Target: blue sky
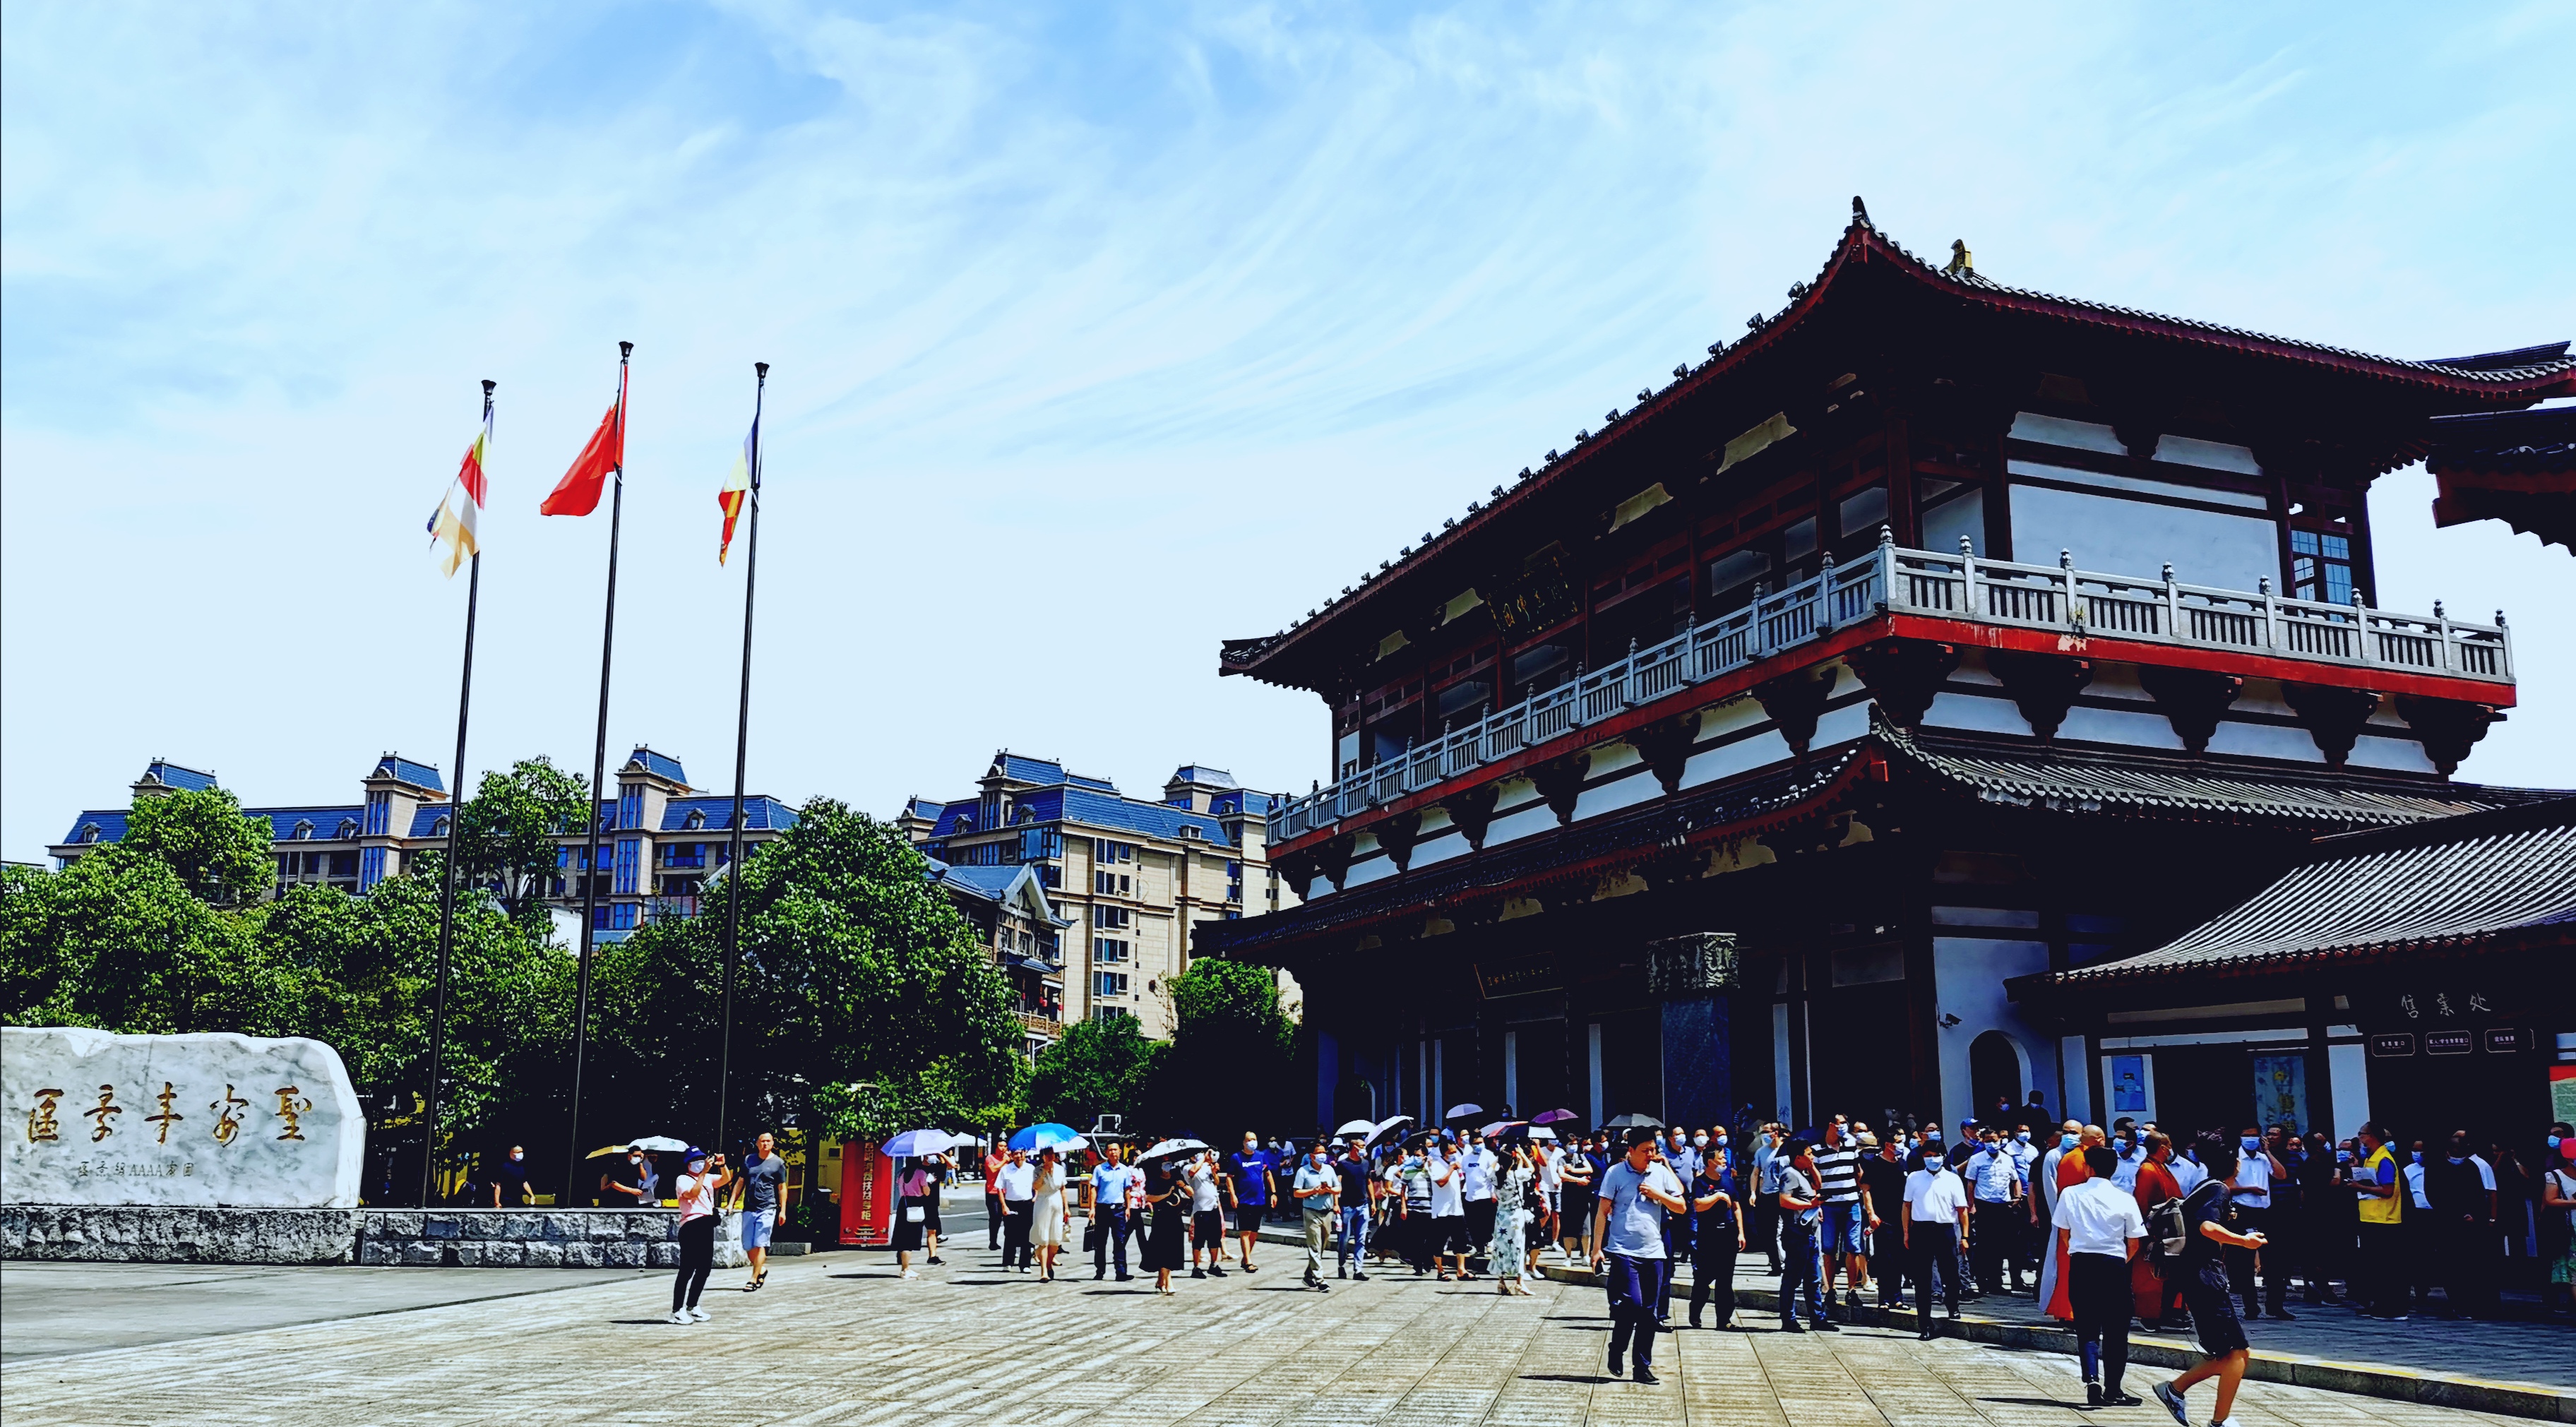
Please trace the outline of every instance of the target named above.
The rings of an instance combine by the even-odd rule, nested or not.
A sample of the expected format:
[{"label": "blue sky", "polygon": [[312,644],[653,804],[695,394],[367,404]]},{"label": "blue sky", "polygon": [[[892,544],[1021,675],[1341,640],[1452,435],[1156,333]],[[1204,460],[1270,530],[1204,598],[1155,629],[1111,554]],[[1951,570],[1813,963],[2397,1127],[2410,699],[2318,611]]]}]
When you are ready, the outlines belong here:
[{"label": "blue sky", "polygon": [[[8,6],[0,31],[0,852],[28,860],[158,755],[209,766],[255,802],[344,802],[379,751],[448,762],[464,587],[431,571],[419,531],[474,427],[478,377],[500,382],[472,756],[476,768],[539,752],[588,768],[606,525],[534,513],[612,394],[616,340],[637,342],[612,752],[649,740],[713,787],[729,781],[741,566],[716,567],[714,492],[748,423],[753,360],[773,363],[751,782],[790,799],[824,791],[883,812],[908,793],[958,794],[1001,744],[1149,791],[1180,762],[1226,765],[1255,786],[1302,788],[1328,765],[1320,703],[1213,673],[1218,639],[1273,630],[1814,274],[1859,192],[1882,228],[1923,253],[1963,236],[1999,280],[2408,357],[2576,337],[2576,124],[2563,100],[2576,7],[1058,6],[638,5],[371,7]],[[2567,557],[2489,525],[2435,533],[2420,471],[2380,482],[2381,604],[2515,614],[2525,702],[2467,766],[2477,779],[2576,786],[2576,652]]]}]

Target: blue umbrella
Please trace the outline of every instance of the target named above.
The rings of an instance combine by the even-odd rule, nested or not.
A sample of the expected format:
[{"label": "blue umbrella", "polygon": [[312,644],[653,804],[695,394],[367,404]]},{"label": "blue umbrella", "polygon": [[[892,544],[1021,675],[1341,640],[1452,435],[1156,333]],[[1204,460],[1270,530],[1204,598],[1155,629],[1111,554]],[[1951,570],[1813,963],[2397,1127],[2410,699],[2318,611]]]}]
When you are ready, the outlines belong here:
[{"label": "blue umbrella", "polygon": [[892,1158],[916,1157],[946,1152],[962,1141],[956,1136],[935,1127],[902,1132],[881,1145],[881,1153]]},{"label": "blue umbrella", "polygon": [[1012,1134],[1007,1142],[1010,1149],[1030,1151],[1051,1147],[1061,1149],[1078,1147],[1086,1143],[1080,1133],[1061,1123],[1045,1122],[1023,1128]]}]

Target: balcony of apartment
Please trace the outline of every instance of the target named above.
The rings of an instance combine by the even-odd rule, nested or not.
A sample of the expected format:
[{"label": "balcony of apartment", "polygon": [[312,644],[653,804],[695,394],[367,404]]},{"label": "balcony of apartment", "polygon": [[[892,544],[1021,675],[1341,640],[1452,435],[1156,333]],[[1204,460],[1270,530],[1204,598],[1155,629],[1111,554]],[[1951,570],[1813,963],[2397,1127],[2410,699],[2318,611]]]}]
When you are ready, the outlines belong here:
[{"label": "balcony of apartment", "polygon": [[2064,552],[2056,566],[1981,559],[1966,548],[1947,554],[1897,547],[1884,532],[1875,553],[1771,594],[1465,727],[1274,807],[1266,821],[1274,857],[1352,820],[1439,786],[1481,781],[1616,733],[1688,692],[1718,698],[1766,677],[1893,634],[1996,648],[2067,652],[2080,644],[2091,657],[2220,670],[2238,675],[2349,684],[2495,706],[2514,702],[2511,642],[2500,612],[2494,625],[2455,620],[2438,605],[2429,617],[2369,608],[2357,593],[2349,606],[2284,598],[2265,579],[2254,593],[2180,583],[2169,564],[2155,579],[2079,570]]}]

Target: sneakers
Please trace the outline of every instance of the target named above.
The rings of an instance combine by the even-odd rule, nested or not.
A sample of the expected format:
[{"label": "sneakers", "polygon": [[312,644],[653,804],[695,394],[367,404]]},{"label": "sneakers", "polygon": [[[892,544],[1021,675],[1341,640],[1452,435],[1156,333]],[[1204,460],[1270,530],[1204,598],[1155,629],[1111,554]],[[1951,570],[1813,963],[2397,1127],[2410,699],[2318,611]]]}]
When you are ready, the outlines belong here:
[{"label": "sneakers", "polygon": [[2180,1427],[2190,1427],[2187,1407],[2183,1394],[2175,1390],[2169,1381],[2152,1386],[2151,1391],[2156,1400],[2164,1406]]},{"label": "sneakers", "polygon": [[927,1258],[926,1262],[932,1266],[944,1266],[944,1259],[940,1256],[936,1255],[932,1255]]},{"label": "sneakers", "polygon": [[916,1269],[905,1268],[898,1275],[899,1280],[916,1280],[922,1276]]},{"label": "sneakers", "polygon": [[1200,1268],[1194,1268],[1190,1272],[1190,1277],[1195,1280],[1203,1279],[1207,1277],[1206,1271]]},{"label": "sneakers", "polygon": [[1222,1268],[1221,1264],[1211,1264],[1206,1271],[1209,1277],[1220,1278],[1229,1276],[1227,1271]]},{"label": "sneakers", "polygon": [[2103,1405],[2110,1407],[2132,1407],[2142,1405],[2141,1400],[2123,1391],[2106,1391],[2103,1397]]},{"label": "sneakers", "polygon": [[1368,1275],[1364,1272],[1355,1270],[1352,1275],[1353,1281],[1362,1282],[1368,1281]]},{"label": "sneakers", "polygon": [[674,1310],[669,1316],[668,1321],[675,1325],[688,1325],[695,1321],[683,1310]]},{"label": "sneakers", "polygon": [[693,1307],[685,1311],[694,1322],[706,1322],[712,1317],[703,1307]]}]

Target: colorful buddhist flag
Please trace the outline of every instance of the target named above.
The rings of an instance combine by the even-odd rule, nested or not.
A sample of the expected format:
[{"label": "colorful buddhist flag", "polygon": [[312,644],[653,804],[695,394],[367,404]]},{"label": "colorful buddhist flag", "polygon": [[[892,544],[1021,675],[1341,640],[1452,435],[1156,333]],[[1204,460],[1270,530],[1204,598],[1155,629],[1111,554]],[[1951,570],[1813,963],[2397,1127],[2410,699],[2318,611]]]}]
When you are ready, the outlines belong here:
[{"label": "colorful buddhist flag", "polygon": [[718,500],[723,519],[719,550],[719,564],[725,563],[738,520],[752,486],[751,470],[756,454],[758,423],[756,418],[738,456],[718,493]]},{"label": "colorful buddhist flag", "polygon": [[540,506],[542,515],[588,516],[597,506],[610,473],[623,469],[623,410],[626,396],[625,369],[621,363],[620,392],[570,469]]},{"label": "colorful buddhist flag", "polygon": [[478,517],[487,493],[486,466],[492,434],[492,417],[487,407],[484,424],[465,454],[459,472],[426,525],[444,574],[451,578],[466,561],[479,554]]}]

